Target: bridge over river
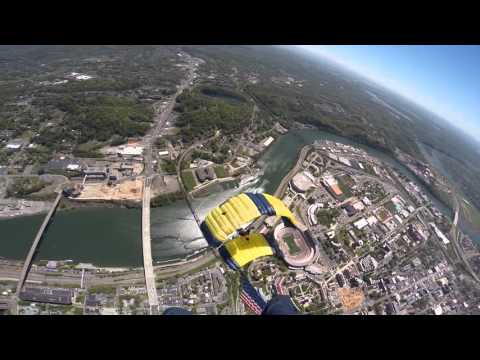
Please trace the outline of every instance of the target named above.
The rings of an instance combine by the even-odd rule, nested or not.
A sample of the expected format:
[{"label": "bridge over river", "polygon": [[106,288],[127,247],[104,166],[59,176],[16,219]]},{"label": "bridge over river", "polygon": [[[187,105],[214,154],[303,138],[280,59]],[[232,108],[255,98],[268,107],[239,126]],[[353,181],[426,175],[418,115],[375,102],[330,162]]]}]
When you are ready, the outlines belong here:
[{"label": "bridge over river", "polygon": [[56,211],[60,201],[63,196],[63,192],[60,190],[51,208],[45,218],[41,226],[38,231],[30,249],[26,259],[17,285],[16,294],[17,298],[18,298],[22,289],[29,272],[33,259],[37,251],[42,238],[49,226]]}]

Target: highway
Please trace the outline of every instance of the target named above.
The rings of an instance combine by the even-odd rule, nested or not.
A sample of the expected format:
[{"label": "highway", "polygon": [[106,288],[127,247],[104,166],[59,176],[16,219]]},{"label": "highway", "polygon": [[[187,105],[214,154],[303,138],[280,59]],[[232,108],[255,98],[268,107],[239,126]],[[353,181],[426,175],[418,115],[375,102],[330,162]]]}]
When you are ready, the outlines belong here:
[{"label": "highway", "polygon": [[463,250],[459,244],[458,237],[460,231],[458,231],[457,226],[459,218],[460,206],[460,202],[458,198],[454,194],[455,207],[455,211],[454,220],[450,231],[450,235],[454,251],[459,259],[464,265],[465,268],[469,274],[475,281],[478,284],[480,284],[480,278],[472,268],[470,264],[465,255]]},{"label": "highway", "polygon": [[[89,271],[85,271],[84,278],[84,283],[88,283],[91,286],[120,286],[143,285],[145,281],[144,269],[140,270],[131,270],[120,273],[98,273]],[[41,284],[54,287],[71,286],[80,286],[82,274],[80,270],[49,271],[38,269],[32,267],[24,283],[32,283]],[[169,265],[160,265],[154,266],[154,272],[157,280],[171,278],[171,277],[184,274],[215,261],[216,257],[211,253],[208,252],[190,261],[184,261]],[[21,267],[17,265],[3,264],[0,267],[0,281],[12,281],[17,282],[21,274]]]},{"label": "highway", "polygon": [[145,165],[144,172],[145,177],[143,189],[142,204],[142,241],[143,257],[145,280],[150,308],[150,314],[158,314],[158,299],[156,289],[156,282],[153,264],[151,248],[150,219],[150,209],[151,187],[152,178],[155,174],[153,164],[153,152],[152,145],[155,139],[157,138],[171,116],[177,97],[180,95],[193,79],[195,74],[195,69],[191,67],[187,76],[187,79],[182,82],[177,91],[169,100],[164,110],[156,115],[153,127],[143,140],[144,144],[144,161]]}]

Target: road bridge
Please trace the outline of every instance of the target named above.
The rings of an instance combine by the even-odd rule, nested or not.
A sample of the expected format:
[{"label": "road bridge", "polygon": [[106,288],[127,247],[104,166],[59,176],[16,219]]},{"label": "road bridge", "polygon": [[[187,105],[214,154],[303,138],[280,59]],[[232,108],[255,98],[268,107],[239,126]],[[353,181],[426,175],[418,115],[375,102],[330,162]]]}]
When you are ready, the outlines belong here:
[{"label": "road bridge", "polygon": [[158,108],[155,109],[156,115],[154,121],[154,126],[144,138],[144,162],[145,166],[144,171],[145,179],[143,188],[142,211],[142,241],[144,264],[144,270],[149,304],[150,306],[150,313],[154,314],[158,313],[158,299],[156,289],[156,284],[151,249],[150,218],[150,209],[151,187],[152,180],[155,175],[153,149],[153,144],[156,138],[161,135],[161,132],[167,123],[172,114],[177,98],[185,89],[189,87],[195,76],[195,68],[190,61],[190,66],[186,81],[182,82],[177,91],[168,101],[167,105],[164,109]]},{"label": "road bridge", "polygon": [[59,192],[52,206],[38,231],[25,261],[23,267],[17,286],[16,293],[17,298],[18,298],[22,289],[31,266],[32,261],[36,253],[38,246],[52,219],[54,215],[60,201],[63,196],[63,192]]},{"label": "road bridge", "polygon": [[455,196],[453,196],[454,202],[455,213],[454,218],[450,232],[451,239],[454,251],[459,260],[462,262],[467,273],[475,280],[477,284],[480,284],[480,278],[472,267],[465,255],[463,250],[459,243],[460,239],[459,238],[459,234],[462,234],[458,227],[458,223],[460,211],[460,200]]},{"label": "road bridge", "polygon": [[143,257],[145,278],[148,298],[150,309],[150,313],[154,314],[158,313],[158,300],[156,288],[156,281],[153,266],[151,247],[150,218],[150,207],[151,185],[151,178],[147,177],[144,182],[142,210],[142,237]]}]

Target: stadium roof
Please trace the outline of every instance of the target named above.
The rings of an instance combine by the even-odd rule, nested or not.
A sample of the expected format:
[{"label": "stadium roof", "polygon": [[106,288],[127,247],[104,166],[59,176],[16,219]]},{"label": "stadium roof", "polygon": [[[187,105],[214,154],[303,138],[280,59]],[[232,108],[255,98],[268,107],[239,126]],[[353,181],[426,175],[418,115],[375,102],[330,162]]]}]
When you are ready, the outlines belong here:
[{"label": "stadium roof", "polygon": [[313,183],[310,178],[306,176],[304,172],[299,172],[291,180],[292,184],[297,191],[301,192],[305,192],[315,185]]}]

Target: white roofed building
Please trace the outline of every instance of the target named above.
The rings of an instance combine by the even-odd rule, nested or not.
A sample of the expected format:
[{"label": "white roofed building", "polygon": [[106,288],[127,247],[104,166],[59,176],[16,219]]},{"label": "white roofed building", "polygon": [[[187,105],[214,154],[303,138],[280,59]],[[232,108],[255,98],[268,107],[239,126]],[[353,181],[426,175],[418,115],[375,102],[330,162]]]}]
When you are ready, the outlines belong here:
[{"label": "white roofed building", "polygon": [[264,147],[268,147],[274,140],[275,139],[271,136],[270,136],[264,140],[262,144],[263,144]]},{"label": "white roofed building", "polygon": [[143,147],[141,146],[122,146],[124,147],[119,147],[117,151],[117,154],[123,156],[139,156],[143,154]]},{"label": "white roofed building", "polygon": [[356,209],[356,210],[361,211],[365,208],[364,204],[362,202],[358,201],[356,201],[356,202],[351,205]]},{"label": "white roofed building", "polygon": [[378,263],[371,255],[367,255],[367,256],[361,259],[360,262],[359,262],[362,269],[367,272],[375,269],[378,267]]},{"label": "white roofed building", "polygon": [[360,230],[364,228],[366,226],[368,226],[368,223],[366,219],[364,218],[362,218],[353,223],[353,224],[356,228]]}]

